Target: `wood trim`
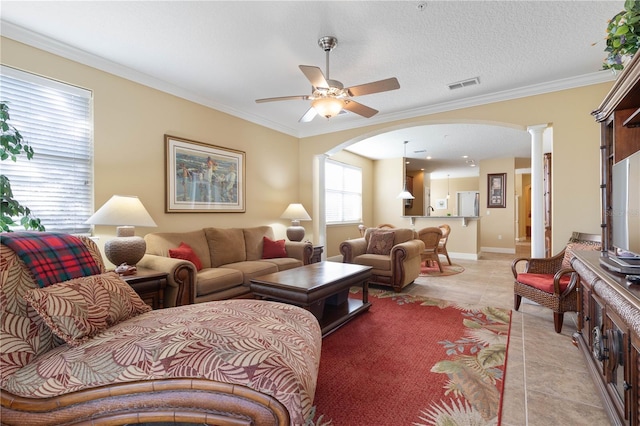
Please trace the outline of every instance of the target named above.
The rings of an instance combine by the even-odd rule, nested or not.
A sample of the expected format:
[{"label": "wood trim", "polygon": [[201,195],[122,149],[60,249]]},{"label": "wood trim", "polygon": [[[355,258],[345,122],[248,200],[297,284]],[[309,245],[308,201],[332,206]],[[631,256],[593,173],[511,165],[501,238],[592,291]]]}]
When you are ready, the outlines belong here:
[{"label": "wood trim", "polygon": [[640,86],[638,82],[640,79],[640,54],[633,56],[631,61],[627,64],[622,72],[617,79],[612,88],[598,108],[592,112],[598,122],[604,121],[607,117],[611,115],[614,110],[619,109],[631,108],[638,105],[633,105],[629,98],[638,98],[640,95]]},{"label": "wood trim", "polygon": [[2,425],[48,425],[89,423],[94,425],[148,422],[177,421],[193,423],[210,423],[224,425],[256,424],[285,426],[289,425],[290,419],[287,408],[274,398],[241,385],[235,385],[203,379],[168,379],[123,383],[84,390],[50,398],[24,398],[0,390]]}]

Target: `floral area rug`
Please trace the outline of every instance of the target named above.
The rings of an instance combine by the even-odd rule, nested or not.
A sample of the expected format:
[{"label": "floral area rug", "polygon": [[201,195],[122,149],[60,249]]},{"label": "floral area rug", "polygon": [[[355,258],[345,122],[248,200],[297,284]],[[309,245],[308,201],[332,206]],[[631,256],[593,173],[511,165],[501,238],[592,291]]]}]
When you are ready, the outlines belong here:
[{"label": "floral area rug", "polygon": [[441,263],[443,270],[441,273],[438,267],[435,263],[431,266],[427,265],[423,262],[421,265],[421,270],[419,276],[427,277],[431,277],[448,276],[457,274],[462,273],[465,269],[461,266],[456,264],[448,265],[446,261],[443,263]]},{"label": "floral area rug", "polygon": [[[488,307],[461,305],[450,302],[374,289],[370,291],[371,309],[324,338],[320,366],[312,417],[307,422],[307,426],[404,425],[496,425],[500,423],[501,406],[511,314],[510,310]],[[360,292],[352,288],[352,293]]]}]

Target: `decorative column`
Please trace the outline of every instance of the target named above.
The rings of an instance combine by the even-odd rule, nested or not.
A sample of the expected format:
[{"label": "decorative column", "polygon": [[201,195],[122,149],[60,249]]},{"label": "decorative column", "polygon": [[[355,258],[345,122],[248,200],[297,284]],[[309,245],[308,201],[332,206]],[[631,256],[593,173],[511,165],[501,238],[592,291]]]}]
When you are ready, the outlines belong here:
[{"label": "decorative column", "polygon": [[[318,244],[321,245],[326,246],[326,223],[325,210],[326,206],[325,195],[325,164],[328,156],[325,154],[319,154],[314,157],[313,164],[313,219],[313,233]],[[327,254],[327,249],[325,248],[323,256]]]},{"label": "decorative column", "polygon": [[528,126],[527,129],[531,136],[531,257],[545,257],[544,198],[543,134],[548,125],[544,124],[541,125]]}]

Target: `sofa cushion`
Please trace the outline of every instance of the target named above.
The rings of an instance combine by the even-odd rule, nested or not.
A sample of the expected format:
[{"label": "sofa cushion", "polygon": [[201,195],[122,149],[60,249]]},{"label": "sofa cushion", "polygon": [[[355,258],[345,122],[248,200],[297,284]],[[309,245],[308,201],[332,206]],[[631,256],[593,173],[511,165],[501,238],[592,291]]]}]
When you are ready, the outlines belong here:
[{"label": "sofa cushion", "polygon": [[264,259],[260,261],[267,263],[275,264],[279,272],[280,271],[291,269],[298,267],[303,266],[303,261],[293,258],[286,257],[284,258],[278,258]]},{"label": "sofa cushion", "polygon": [[54,333],[70,345],[75,346],[89,339],[96,334],[120,322],[151,310],[140,298],[131,287],[114,272],[109,272],[103,274],[73,279],[44,288],[30,289],[24,295],[25,300],[34,308]]},{"label": "sofa cushion", "polygon": [[146,234],[144,238],[146,243],[146,253],[164,257],[170,257],[169,250],[179,246],[183,242],[189,245],[197,256],[201,263],[203,268],[211,268],[211,259],[208,242],[204,230],[200,229],[195,231],[167,233],[152,233]]},{"label": "sofa cushion", "polygon": [[263,237],[263,248],[262,259],[266,259],[283,258],[287,257],[287,253],[285,247],[285,240],[283,239],[275,241],[267,237]]},{"label": "sofa cushion", "polygon": [[209,247],[211,259],[211,266],[215,268],[225,264],[246,261],[246,246],[242,228],[230,228],[226,229],[218,228],[206,228],[205,233]]},{"label": "sofa cushion", "polygon": [[235,269],[221,268],[206,268],[197,273],[197,278],[196,294],[198,297],[221,291],[242,285],[244,282],[243,276],[241,272]]},{"label": "sofa cushion", "polygon": [[[525,284],[551,294],[554,294],[554,275],[552,274],[521,273],[517,275],[517,281],[523,284]],[[560,291],[561,293],[565,291],[571,279],[571,274],[566,274],[561,277],[559,283]]]},{"label": "sofa cushion", "polygon": [[[33,359],[57,346],[64,343],[61,339],[54,335],[51,330],[23,296],[28,290],[38,287],[26,266],[13,251],[3,244],[0,244],[0,372],[0,382],[3,382],[7,375],[27,364]],[[80,238],[87,247],[102,272],[104,272],[104,264],[98,247],[90,238],[81,236]]]},{"label": "sofa cushion", "polygon": [[367,266],[372,266],[373,270],[380,271],[391,271],[391,257],[386,255],[366,254],[362,254],[364,255],[357,256],[353,259],[353,263],[362,265]]},{"label": "sofa cushion", "polygon": [[390,255],[392,249],[394,245],[394,231],[386,231],[376,230],[371,233],[368,243],[366,252],[369,254]]},{"label": "sofa cushion", "polygon": [[258,226],[260,227],[244,228],[243,232],[245,240],[246,254],[246,260],[252,261],[262,259],[263,253],[263,238],[266,237],[271,240],[275,240],[272,228],[269,226]]},{"label": "sofa cushion", "polygon": [[282,403],[292,415],[291,424],[304,424],[312,409],[317,379],[321,346],[321,333],[317,320],[310,312],[292,305],[256,300],[227,300],[152,311],[120,323],[97,335],[92,339],[76,347],[61,346],[49,351],[13,374],[2,385],[2,389],[19,396],[30,398],[48,398],[88,389],[104,392],[100,386],[111,385],[116,381],[120,383],[178,378],[195,378],[213,380],[248,387],[272,396]]},{"label": "sofa cushion", "polygon": [[176,258],[186,260],[192,262],[196,268],[199,272],[202,268],[202,264],[199,258],[188,244],[181,242],[178,248],[169,249],[169,256],[172,258]]},{"label": "sofa cushion", "polygon": [[278,272],[278,268],[276,264],[271,262],[259,260],[260,261],[247,261],[228,264],[224,265],[224,268],[234,269],[240,271],[243,275],[245,285],[250,285],[250,280],[257,277],[268,274]]}]

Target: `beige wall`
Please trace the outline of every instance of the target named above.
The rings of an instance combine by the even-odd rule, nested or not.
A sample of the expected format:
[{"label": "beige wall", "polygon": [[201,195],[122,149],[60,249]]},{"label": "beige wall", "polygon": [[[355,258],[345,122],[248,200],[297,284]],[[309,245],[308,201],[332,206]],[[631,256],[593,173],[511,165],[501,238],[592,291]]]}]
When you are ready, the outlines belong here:
[{"label": "beige wall", "polygon": [[[114,194],[138,195],[159,228],[137,228],[136,233],[141,236],[148,232],[192,230],[207,226],[235,227],[273,224],[276,236],[283,238],[288,221],[278,219],[288,204],[299,200],[298,139],[288,136],[211,109],[21,44],[2,37],[2,64],[11,66],[89,89],[94,93],[95,207],[98,208]],[[165,213],[165,156],[164,133],[246,152],[246,213]],[[98,235],[105,235],[101,242],[115,234],[115,228],[104,226],[96,229]],[[310,211],[312,204],[307,201],[304,206]],[[309,222],[302,223],[310,229]]]},{"label": "beige wall", "polygon": [[[481,250],[502,252],[515,253],[515,196],[516,192],[515,181],[515,158],[503,158],[499,159],[485,160],[480,162],[480,182],[485,183],[480,185],[480,214],[482,222],[482,231],[480,241]],[[506,183],[505,194],[506,208],[487,208],[488,187],[488,174],[493,174],[495,173],[506,173]]]},{"label": "beige wall", "polygon": [[[300,180],[303,187],[312,184],[312,174],[307,166],[317,152],[326,152],[349,145],[366,137],[401,127],[429,124],[458,122],[462,123],[477,122],[515,126],[525,130],[527,126],[547,123],[553,126],[553,152],[554,160],[552,165],[553,185],[552,201],[553,209],[553,247],[563,247],[574,230],[592,233],[600,233],[599,156],[599,126],[589,113],[601,103],[611,86],[611,82],[468,108],[388,123],[368,126],[361,128],[301,139],[300,154]],[[393,204],[392,191],[375,200],[375,222],[403,222],[403,226],[409,226],[409,219],[400,219],[394,209],[387,207]],[[502,236],[513,236],[514,220],[512,216],[503,226]],[[402,173],[399,164],[397,181],[393,182],[394,188],[400,184]],[[490,228],[490,239],[494,239],[499,230]],[[513,174],[511,176],[508,188],[513,188]],[[578,205],[583,206],[578,213],[574,207]],[[312,202],[310,195],[304,202]],[[483,222],[482,233],[486,230]]]},{"label": "beige wall", "polygon": [[[288,203],[300,201],[310,213],[314,209],[313,192],[313,159],[317,155],[339,151],[350,144],[392,128],[446,122],[503,124],[525,130],[527,126],[548,123],[553,125],[554,142],[553,183],[553,247],[564,245],[572,231],[599,233],[599,129],[589,112],[599,105],[611,86],[607,83],[463,109],[300,139],[285,135],[211,109],[10,40],[1,38],[1,63],[93,90],[94,97],[95,134],[95,203],[97,208],[113,194],[131,194],[139,196],[160,227],[156,229],[137,229],[138,234],[154,231],[195,229],[204,226],[250,226],[264,224],[275,225],[276,235],[281,238],[288,223],[278,218]],[[164,214],[165,182],[163,134],[172,135],[245,151],[247,168],[247,187],[246,214]],[[402,218],[402,201],[394,199],[402,184],[402,163],[378,161],[373,168],[371,205],[365,205],[363,215],[367,225],[388,222],[410,227],[409,218]],[[505,237],[513,235],[513,216],[499,228],[489,228],[488,245],[499,231]],[[309,238],[314,241],[312,222],[303,222]],[[98,227],[97,232],[113,236],[114,230],[109,227]],[[507,187],[514,188],[512,174]],[[582,206],[579,215],[575,209],[576,205]]]}]

